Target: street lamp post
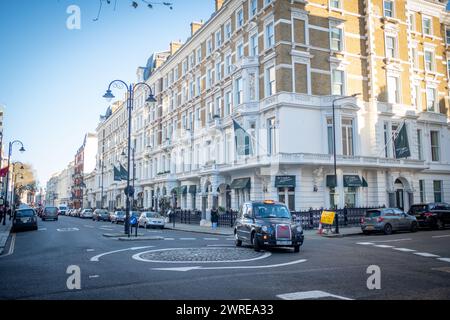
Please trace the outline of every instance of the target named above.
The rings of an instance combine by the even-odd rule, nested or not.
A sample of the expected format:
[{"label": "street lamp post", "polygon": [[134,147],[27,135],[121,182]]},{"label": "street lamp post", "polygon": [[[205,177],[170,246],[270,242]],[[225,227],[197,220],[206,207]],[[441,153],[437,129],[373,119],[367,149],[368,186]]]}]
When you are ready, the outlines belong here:
[{"label": "street lamp post", "polygon": [[[135,189],[136,171],[135,156],[135,147],[132,147],[132,165],[133,169],[132,180],[132,187],[134,191]],[[132,201],[131,210],[134,210],[134,204],[135,198],[133,194]],[[124,149],[121,155],[122,157],[126,157],[127,156],[125,153],[125,149]]]},{"label": "street lamp post", "polygon": [[[21,145],[20,152],[25,152],[25,150],[22,142],[18,140],[16,140],[9,143],[8,158],[8,164],[7,166],[8,170],[6,180],[6,196],[5,198],[7,203],[8,199],[8,189],[9,185],[10,169],[11,158],[12,150],[13,145],[16,144],[16,143]],[[3,221],[3,225],[6,225],[6,217],[4,217]]]},{"label": "street lamp post", "polygon": [[110,88],[114,85],[119,88],[123,87],[127,88],[127,92],[128,96],[127,99],[128,121],[128,141],[127,166],[127,187],[125,192],[126,194],[126,217],[124,225],[125,229],[125,234],[130,235],[130,225],[129,221],[130,215],[130,196],[135,192],[130,187],[130,166],[131,144],[131,122],[132,112],[134,101],[134,97],[135,89],[139,86],[143,86],[147,87],[149,91],[149,95],[145,102],[151,103],[155,103],[156,101],[151,88],[146,82],[142,82],[135,84],[128,84],[121,80],[114,80],[109,84],[108,89],[103,97],[106,99],[111,100],[115,98]]},{"label": "street lamp post", "polygon": [[[343,100],[349,98],[353,98],[361,94],[357,93],[350,96],[346,96],[333,99],[332,104],[333,129],[333,148],[334,168],[334,175],[335,189],[338,185],[337,180],[337,166],[336,145],[336,139],[335,108],[335,103],[338,101]],[[335,234],[339,234],[339,223],[337,211],[335,216],[336,222]],[[336,208],[336,203],[335,205],[335,210]]]}]

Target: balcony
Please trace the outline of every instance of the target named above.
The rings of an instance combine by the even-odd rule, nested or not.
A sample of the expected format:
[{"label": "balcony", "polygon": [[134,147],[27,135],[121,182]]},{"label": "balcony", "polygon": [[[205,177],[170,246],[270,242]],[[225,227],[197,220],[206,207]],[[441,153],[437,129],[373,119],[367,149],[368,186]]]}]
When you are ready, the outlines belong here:
[{"label": "balcony", "polygon": [[219,115],[214,115],[212,119],[208,121],[208,132],[210,135],[214,135],[218,132],[216,131],[221,131],[223,128],[223,122]]}]

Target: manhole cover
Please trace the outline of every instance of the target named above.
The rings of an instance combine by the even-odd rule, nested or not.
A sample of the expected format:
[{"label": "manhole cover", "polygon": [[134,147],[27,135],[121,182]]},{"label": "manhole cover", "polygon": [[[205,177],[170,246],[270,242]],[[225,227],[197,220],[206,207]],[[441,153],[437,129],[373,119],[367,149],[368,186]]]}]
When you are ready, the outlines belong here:
[{"label": "manhole cover", "polygon": [[263,259],[268,257],[272,254],[268,252],[261,253],[240,248],[216,248],[174,248],[154,250],[144,252],[134,255],[133,259],[144,262],[163,263],[228,263],[245,262]]}]

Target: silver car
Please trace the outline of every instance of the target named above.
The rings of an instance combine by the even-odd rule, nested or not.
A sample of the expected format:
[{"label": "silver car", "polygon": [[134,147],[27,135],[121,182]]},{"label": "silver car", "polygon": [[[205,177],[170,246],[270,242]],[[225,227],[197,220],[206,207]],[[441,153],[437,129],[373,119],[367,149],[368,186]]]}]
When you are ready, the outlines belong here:
[{"label": "silver car", "polygon": [[361,220],[361,228],[364,234],[369,234],[373,232],[382,232],[387,235],[391,234],[395,231],[407,231],[416,232],[418,227],[418,223],[416,217],[409,215],[401,210],[396,208],[381,208],[379,209],[372,209],[367,211],[365,215]]}]

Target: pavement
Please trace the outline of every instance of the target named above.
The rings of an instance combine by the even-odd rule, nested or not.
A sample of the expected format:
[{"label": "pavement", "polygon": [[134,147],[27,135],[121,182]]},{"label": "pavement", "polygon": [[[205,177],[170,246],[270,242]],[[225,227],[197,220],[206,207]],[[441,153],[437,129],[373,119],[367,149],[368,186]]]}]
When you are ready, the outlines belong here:
[{"label": "pavement", "polygon": [[[53,300],[234,300],[345,299],[368,300],[419,300],[450,299],[450,230],[409,232],[390,235],[356,235],[334,238],[317,235],[315,230],[305,232],[305,242],[297,254],[290,248],[267,249],[256,253],[250,245],[236,247],[232,235],[208,234],[178,230],[139,230],[147,237],[162,237],[159,241],[147,240],[128,242],[102,236],[105,232],[120,233],[124,226],[69,217],[62,217],[57,221],[39,222],[39,230],[15,233],[9,256],[0,256],[0,299]],[[379,270],[380,288],[369,288],[371,274],[375,269]],[[80,285],[79,289],[68,287],[76,270]]]},{"label": "pavement", "polygon": [[6,223],[7,224],[3,225],[3,220],[0,224],[0,255],[2,255],[6,244],[10,234],[11,225],[11,221],[7,218]]}]

